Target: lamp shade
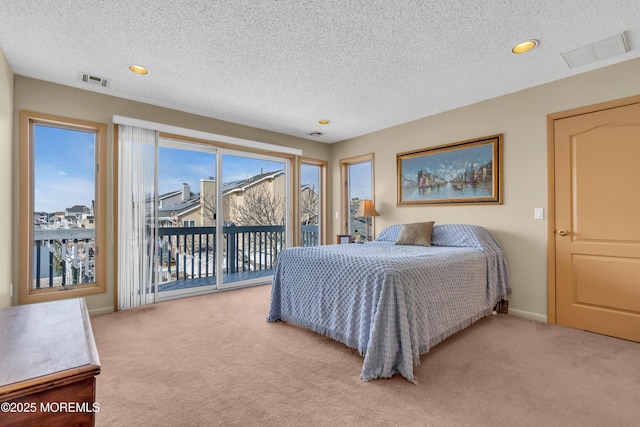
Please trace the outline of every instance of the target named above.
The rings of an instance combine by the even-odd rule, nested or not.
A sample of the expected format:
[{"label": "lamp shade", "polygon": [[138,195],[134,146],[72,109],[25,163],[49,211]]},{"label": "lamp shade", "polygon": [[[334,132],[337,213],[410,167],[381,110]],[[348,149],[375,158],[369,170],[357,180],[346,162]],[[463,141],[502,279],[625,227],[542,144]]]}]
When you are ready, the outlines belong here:
[{"label": "lamp shade", "polygon": [[358,217],[364,217],[379,216],[379,214],[376,210],[375,208],[372,200],[362,200],[360,203],[358,210],[355,216]]}]

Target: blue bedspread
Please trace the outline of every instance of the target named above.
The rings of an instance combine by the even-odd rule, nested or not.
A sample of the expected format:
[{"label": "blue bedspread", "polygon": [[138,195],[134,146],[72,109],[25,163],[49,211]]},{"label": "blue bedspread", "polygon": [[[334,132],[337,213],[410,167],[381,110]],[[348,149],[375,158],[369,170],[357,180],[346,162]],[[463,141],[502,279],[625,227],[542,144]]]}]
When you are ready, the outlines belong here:
[{"label": "blue bedspread", "polygon": [[274,276],[268,322],[282,320],[300,325],[344,343],[365,357],[361,377],[364,381],[389,377],[397,373],[414,383],[413,367],[420,364],[420,356],[444,339],[490,313],[496,302],[510,291],[508,269],[500,245],[486,229],[472,225],[451,224],[434,226],[431,247],[395,245],[400,226],[390,226],[372,243],[288,248],[280,254]]}]

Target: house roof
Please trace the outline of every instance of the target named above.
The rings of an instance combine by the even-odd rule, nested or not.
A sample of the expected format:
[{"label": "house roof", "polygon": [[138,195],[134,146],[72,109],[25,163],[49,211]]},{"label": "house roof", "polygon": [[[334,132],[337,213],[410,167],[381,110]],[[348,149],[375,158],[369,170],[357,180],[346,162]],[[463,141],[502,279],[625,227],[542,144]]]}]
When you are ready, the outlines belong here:
[{"label": "house roof", "polygon": [[278,171],[266,172],[255,175],[243,180],[239,180],[226,183],[223,183],[223,194],[228,194],[239,191],[243,191],[265,180],[269,179],[273,179],[284,174],[284,170],[276,170]]},{"label": "house roof", "polygon": [[[266,172],[252,176],[246,179],[223,183],[223,196],[234,192],[243,191],[265,180],[275,178],[284,174],[284,171],[278,170],[279,171]],[[200,207],[200,194],[191,192],[189,199],[173,204],[164,206],[158,209],[158,213],[160,217],[168,217],[174,214],[182,215],[195,208]],[[165,199],[171,196],[180,193],[180,191],[176,191],[174,192],[168,192],[163,194]]]},{"label": "house roof", "polygon": [[318,193],[315,187],[308,184],[303,184],[300,189],[301,192],[308,191],[310,191],[314,193],[314,194],[318,194]]},{"label": "house roof", "polygon": [[76,213],[83,213],[91,211],[89,210],[91,209],[86,206],[82,205],[74,205],[73,207],[69,208],[66,209],[67,212]]},{"label": "house roof", "polygon": [[161,200],[169,198],[177,195],[182,194],[182,190],[176,190],[178,191],[173,191],[165,193],[158,195],[158,199]]},{"label": "house roof", "polygon": [[[163,207],[158,209],[159,215],[163,216],[167,216],[166,213],[172,214],[175,213],[179,215],[188,210],[200,205],[200,197],[199,193],[195,193],[191,192],[189,198],[183,201],[169,205]],[[169,194],[168,192],[164,194]]]},{"label": "house roof", "polygon": [[[481,0],[471,1],[449,0],[411,1],[390,0],[258,1],[185,2],[181,0],[159,0],[140,2],[90,0],[53,2],[45,1],[3,0],[0,7],[0,46],[15,74],[70,86],[325,143],[336,142],[617,63],[640,57],[640,0]],[[629,51],[572,68],[560,55],[624,33]],[[540,45],[530,53],[515,55],[510,51],[515,44],[534,37]],[[135,60],[152,69],[148,76],[134,76],[126,67]],[[319,125],[320,118],[332,120],[327,126]],[[81,79],[85,73],[97,79]],[[185,79],[185,63],[190,71]]]}]

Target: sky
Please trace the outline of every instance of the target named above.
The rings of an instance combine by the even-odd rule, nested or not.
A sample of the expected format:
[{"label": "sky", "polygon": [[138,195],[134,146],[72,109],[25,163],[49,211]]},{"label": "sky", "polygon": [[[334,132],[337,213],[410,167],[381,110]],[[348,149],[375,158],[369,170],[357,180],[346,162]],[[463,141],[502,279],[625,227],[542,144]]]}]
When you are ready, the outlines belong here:
[{"label": "sky", "polygon": [[402,177],[408,180],[416,181],[418,172],[422,170],[436,175],[448,181],[464,173],[470,165],[472,161],[476,167],[484,166],[492,160],[492,144],[485,144],[456,150],[451,150],[432,154],[413,157],[402,160]]},{"label": "sky", "polygon": [[352,164],[349,167],[349,198],[358,198],[361,200],[372,199],[371,188],[371,179],[372,173],[371,166],[371,162],[367,161],[367,162]]},{"label": "sky", "polygon": [[[212,153],[165,147],[161,146],[159,150],[159,165],[158,178],[159,182],[158,189],[160,195],[172,191],[181,190],[183,182],[189,184],[192,192],[198,192],[201,179],[217,178],[216,163],[216,155]],[[285,169],[285,163],[223,154],[223,183],[246,179],[264,172],[272,172]]]},{"label": "sky", "polygon": [[[90,206],[95,197],[95,140],[94,133],[36,125],[35,130],[34,161],[34,209],[38,212],[59,212],[76,205]],[[193,192],[198,192],[200,179],[216,178],[216,155],[208,152],[180,149],[161,146],[159,152],[159,194],[180,190],[184,182],[189,184]],[[223,158],[223,182],[245,179],[263,172],[270,172],[284,169],[284,163],[266,160],[242,157],[225,154]],[[301,184],[318,185],[318,168],[302,166]]]},{"label": "sky", "polygon": [[93,133],[36,125],[35,129],[34,162],[34,209],[38,212],[59,212],[76,205],[83,205],[89,207],[95,198],[95,137]]}]

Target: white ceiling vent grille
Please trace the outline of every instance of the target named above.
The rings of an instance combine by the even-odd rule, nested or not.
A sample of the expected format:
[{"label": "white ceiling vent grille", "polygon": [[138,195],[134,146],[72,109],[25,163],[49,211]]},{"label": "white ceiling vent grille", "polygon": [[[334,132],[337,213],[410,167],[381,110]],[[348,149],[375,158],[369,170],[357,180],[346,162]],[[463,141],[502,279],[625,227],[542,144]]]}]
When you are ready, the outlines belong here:
[{"label": "white ceiling vent grille", "polygon": [[573,68],[589,64],[597,61],[616,56],[621,55],[628,52],[628,46],[623,33],[613,37],[593,43],[589,45],[568,52],[560,53],[570,68]]},{"label": "white ceiling vent grille", "polygon": [[103,87],[108,88],[110,83],[110,80],[106,78],[98,76],[83,72],[79,72],[79,78],[82,82]]}]

